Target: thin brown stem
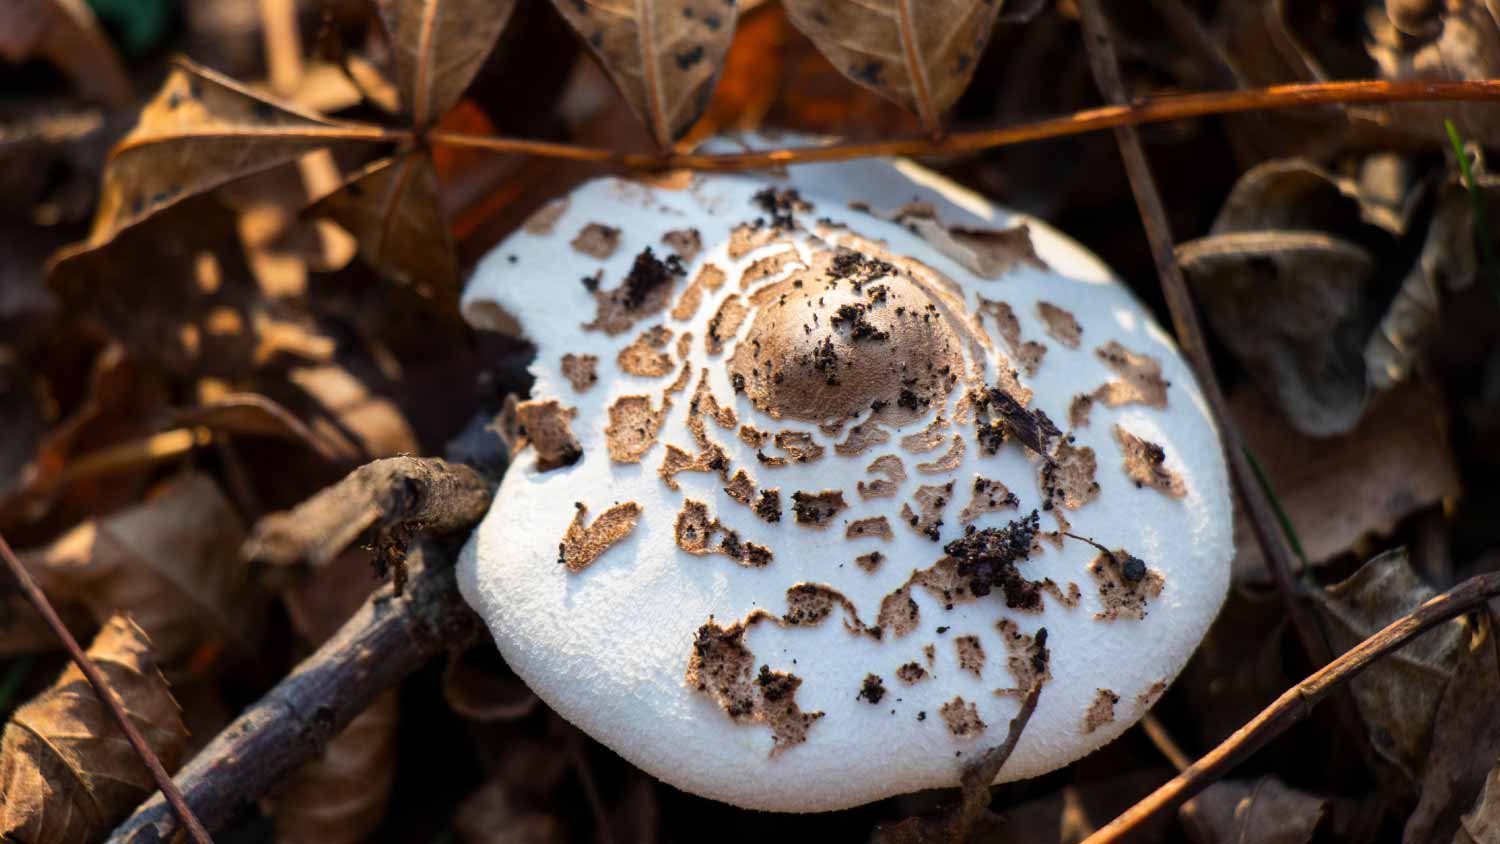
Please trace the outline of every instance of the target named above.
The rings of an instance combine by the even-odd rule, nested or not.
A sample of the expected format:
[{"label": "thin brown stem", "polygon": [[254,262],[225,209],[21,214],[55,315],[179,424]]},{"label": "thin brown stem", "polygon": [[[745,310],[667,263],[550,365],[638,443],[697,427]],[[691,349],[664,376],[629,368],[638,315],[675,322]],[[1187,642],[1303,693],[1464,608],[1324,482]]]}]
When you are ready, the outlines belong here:
[{"label": "thin brown stem", "polygon": [[662,156],[523,139],[491,137],[444,131],[431,131],[427,137],[435,144],[543,157],[617,164],[634,169],[686,169],[702,171],[736,171],[805,163],[842,161],[872,157],[949,155],[1096,131],[1205,116],[1328,104],[1500,100],[1500,80],[1436,81],[1354,81],[1281,85],[1262,88],[1177,95],[1129,101],[1020,125],[948,133],[940,139],[919,137],[862,143],[838,143],[821,146],[712,154],[685,153]]},{"label": "thin brown stem", "polygon": [[1500,593],[1500,572],[1476,576],[1418,606],[1298,683],[1205,756],[1085,840],[1084,844],[1103,844],[1125,838],[1155,816],[1175,808],[1226,774],[1229,770],[1307,716],[1318,703],[1383,656],[1399,648],[1418,635],[1476,607]]},{"label": "thin brown stem", "polygon": [[57,637],[104,704],[151,775],[180,821],[197,844],[213,844],[207,831],[188,807],[157,756],[128,717],[118,697],[109,687],[103,675],[83,650],[5,539],[0,534],[0,556],[17,580],[25,597]]},{"label": "thin brown stem", "polygon": [[1157,749],[1180,773],[1191,765],[1192,760],[1183,750],[1160,720],[1152,712],[1148,712],[1141,719],[1140,726],[1150,740]]}]

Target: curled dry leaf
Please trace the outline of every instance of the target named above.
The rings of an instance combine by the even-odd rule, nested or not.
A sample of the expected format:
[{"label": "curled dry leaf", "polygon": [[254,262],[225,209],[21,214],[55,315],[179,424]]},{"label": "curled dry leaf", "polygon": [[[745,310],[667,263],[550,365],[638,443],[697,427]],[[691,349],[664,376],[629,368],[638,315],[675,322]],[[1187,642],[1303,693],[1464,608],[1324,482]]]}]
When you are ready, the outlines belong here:
[{"label": "curled dry leaf", "polygon": [[554,6],[587,43],[638,116],[645,122],[658,144],[665,146],[683,135],[706,109],[731,44],[736,22],[736,3],[719,0],[553,0]]},{"label": "curled dry leaf", "polygon": [[236,555],[245,534],[238,517],[211,477],[193,473],[174,481],[148,501],[103,519],[78,525],[44,548],[22,554],[23,562],[49,597],[86,605],[101,621],[116,612],[126,611],[150,634],[166,666],[179,666],[203,646],[220,639],[247,652],[255,641],[265,602],[250,582]]},{"label": "curled dry leaf", "polygon": [[385,817],[396,772],[398,699],[395,688],[381,693],[335,737],[331,739],[323,752],[287,777],[264,799],[275,826],[277,844],[355,844],[366,840]]},{"label": "curled dry leaf", "polygon": [[117,54],[85,0],[12,0],[0,8],[0,56],[15,65],[33,57],[43,57],[69,76],[85,98],[104,105],[121,108],[127,106],[133,98],[131,83]]},{"label": "curled dry leaf", "polygon": [[[95,840],[157,788],[153,780],[99,697],[76,666],[70,665],[51,687],[16,711],[0,736],[0,839],[19,844],[66,844]],[[180,763],[187,737],[180,710],[158,668],[152,644],[140,627],[121,615],[108,619],[87,650],[129,717],[169,773]]]},{"label": "curled dry leaf", "polygon": [[941,116],[965,91],[988,41],[1002,4],[993,0],[783,0],[789,19],[812,40],[829,61],[850,79],[918,114],[930,132],[941,128]]},{"label": "curled dry leaf", "polygon": [[1500,841],[1500,764],[1489,772],[1485,780],[1483,790],[1474,805],[1472,811],[1462,817],[1460,830],[1454,835],[1454,844],[1491,844],[1496,841]]},{"label": "curled dry leaf", "polygon": [[[1384,657],[1349,683],[1375,751],[1414,783],[1419,782],[1431,746],[1436,712],[1467,636],[1462,622],[1457,620],[1439,626]],[[1413,570],[1403,547],[1374,557],[1349,578],[1326,589],[1310,593],[1334,653],[1343,653],[1437,594]]]},{"label": "curled dry leaf", "polygon": [[334,460],[338,456],[335,447],[318,436],[285,407],[261,395],[250,393],[230,393],[199,406],[178,410],[171,415],[172,424],[179,426],[201,426],[213,430],[235,435],[269,437],[300,442],[324,460]]},{"label": "curled dry leaf", "polygon": [[443,677],[443,697],[454,711],[469,719],[482,722],[511,721],[527,716],[538,707],[540,700],[524,683],[511,672],[483,663],[482,656],[495,657],[493,649],[485,647],[470,649],[461,653],[450,653]]},{"label": "curled dry leaf", "polygon": [[403,107],[418,127],[429,126],[456,104],[494,46],[515,8],[515,0],[379,0],[378,9],[390,38]]},{"label": "curled dry leaf", "polygon": [[1179,809],[1179,816],[1190,838],[1197,844],[1306,844],[1317,834],[1328,810],[1329,800],[1287,786],[1272,776],[1255,781],[1224,781],[1215,783]]},{"label": "curled dry leaf", "polygon": [[[1500,75],[1500,22],[1496,18],[1493,4],[1479,0],[1454,0],[1444,3],[1408,4],[1429,12],[1433,20],[1424,21],[1425,37],[1408,37],[1400,28],[1412,29],[1411,22],[1387,17],[1397,4],[1374,5],[1366,19],[1370,35],[1364,44],[1383,78],[1394,81],[1407,80],[1454,81],[1492,79]],[[1446,142],[1443,120],[1452,119],[1464,137],[1478,138],[1488,145],[1500,141],[1500,117],[1492,106],[1478,103],[1406,103],[1389,105],[1384,122],[1392,128],[1440,143]]]}]

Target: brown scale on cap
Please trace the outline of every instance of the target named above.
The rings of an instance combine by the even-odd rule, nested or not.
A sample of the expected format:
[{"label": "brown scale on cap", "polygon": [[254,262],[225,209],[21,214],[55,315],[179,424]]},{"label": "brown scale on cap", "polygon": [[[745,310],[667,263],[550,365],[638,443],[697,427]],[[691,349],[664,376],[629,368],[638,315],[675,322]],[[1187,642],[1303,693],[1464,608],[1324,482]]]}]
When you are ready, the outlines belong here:
[{"label": "brown scale on cap", "polygon": [[523,229],[529,234],[540,236],[551,235],[557,223],[569,207],[570,201],[568,197],[563,197],[549,202],[533,213],[523,225]]},{"label": "brown scale on cap", "polygon": [[944,431],[949,424],[944,414],[939,413],[928,426],[919,432],[903,436],[900,441],[901,447],[908,452],[920,454],[931,451],[941,446],[945,438]]},{"label": "brown scale on cap", "polygon": [[756,544],[742,540],[737,532],[726,527],[716,519],[709,518],[707,504],[690,499],[686,499],[675,523],[675,538],[678,546],[688,553],[701,556],[717,553],[728,557],[744,567],[759,568],[768,565],[774,558],[770,550]]},{"label": "brown scale on cap", "polygon": [[1168,687],[1167,681],[1163,679],[1158,679],[1145,691],[1139,694],[1136,700],[1138,706],[1142,709],[1148,709],[1153,706]]},{"label": "brown scale on cap", "polygon": [[727,253],[731,259],[738,260],[753,251],[781,239],[782,232],[778,229],[746,222],[737,225],[731,230]]},{"label": "brown scale on cap", "polygon": [[[862,570],[868,573],[876,572],[886,558],[885,555],[878,551],[873,551],[858,556],[854,559],[855,564]],[[878,627],[883,625],[876,624]]]},{"label": "brown scale on cap", "polygon": [[741,468],[724,488],[727,495],[732,499],[747,506],[752,506],[756,488],[754,480]]},{"label": "brown scale on cap", "polygon": [[915,421],[946,400],[963,370],[967,327],[952,315],[963,308],[962,298],[903,274],[880,275],[877,283],[861,281],[863,269],[872,259],[859,253],[821,251],[813,257],[813,268],[768,286],[777,297],[757,310],[744,341],[738,344],[728,363],[737,388],[742,388],[755,407],[773,418],[791,418],[817,423],[853,418],[871,409],[871,418],[897,427]]},{"label": "brown scale on cap", "polygon": [[584,330],[601,331],[610,336],[626,333],[636,321],[663,311],[671,296],[677,278],[686,272],[674,254],[664,262],[656,257],[649,246],[635,257],[631,270],[619,286],[607,291],[598,288],[598,276],[584,280],[595,299],[596,315],[593,321],[583,325]]},{"label": "brown scale on cap", "polygon": [[1096,582],[1103,610],[1094,614],[1096,619],[1112,621],[1122,619],[1141,620],[1146,617],[1148,601],[1160,595],[1165,581],[1159,573],[1148,568],[1145,563],[1122,549],[1111,551],[1102,551],[1087,567]]},{"label": "brown scale on cap", "polygon": [[714,264],[705,263],[699,270],[693,279],[674,304],[670,314],[673,319],[683,321],[691,319],[700,305],[705,294],[715,291],[725,283],[727,276],[723,270]]},{"label": "brown scale on cap", "polygon": [[955,434],[951,439],[948,451],[934,460],[917,463],[916,468],[919,473],[930,474],[940,474],[953,471],[961,464],[966,450],[966,445],[962,436]]},{"label": "brown scale on cap", "polygon": [[966,703],[962,696],[957,696],[940,707],[939,712],[951,734],[959,738],[973,738],[984,732],[988,725],[979,717],[975,703]]},{"label": "brown scale on cap", "polygon": [[1083,724],[1083,732],[1092,733],[1102,726],[1115,720],[1114,708],[1119,701],[1119,695],[1108,689],[1099,688],[1096,692],[1096,697],[1084,715]]},{"label": "brown scale on cap", "polygon": [[1040,343],[1022,340],[1020,323],[1012,308],[1004,301],[990,300],[980,294],[978,312],[991,317],[996,324],[998,332],[1013,356],[1017,359],[1028,376],[1034,376],[1046,352],[1046,347]]},{"label": "brown scale on cap", "polygon": [[1089,416],[1095,401],[1092,394],[1078,394],[1071,400],[1068,412],[1069,424],[1071,428],[1075,429],[1088,426]]},{"label": "brown scale on cap", "polygon": [[602,260],[609,258],[619,246],[621,235],[621,229],[598,223],[589,223],[580,230],[570,243],[573,249],[583,254]]},{"label": "brown scale on cap", "polygon": [[920,608],[911,595],[911,581],[884,597],[877,613],[877,625],[883,629],[888,631],[896,638],[902,637],[916,630],[920,621]]},{"label": "brown scale on cap", "polygon": [[514,405],[514,449],[518,450],[529,442],[538,454],[537,466],[543,472],[573,464],[582,454],[581,446],[571,429],[571,420],[577,416],[577,408],[564,408],[557,400],[531,400]]},{"label": "brown scale on cap", "polygon": [[1039,471],[1040,483],[1044,499],[1043,510],[1059,506],[1077,510],[1100,494],[1100,485],[1094,480],[1097,467],[1094,451],[1088,446],[1077,447],[1066,439],[1058,444],[1055,454],[1044,462]]},{"label": "brown scale on cap", "polygon": [[903,504],[901,517],[913,530],[935,542],[939,541],[944,511],[952,496],[954,481],[939,485],[920,485],[914,494],[914,498],[920,510],[915,512],[909,503]]},{"label": "brown scale on cap", "polygon": [[587,507],[580,502],[575,502],[575,515],[559,545],[558,563],[566,565],[570,573],[575,574],[585,569],[610,547],[624,538],[634,530],[642,509],[636,502],[617,504],[586,525]]},{"label": "brown scale on cap", "polygon": [[681,489],[674,476],[683,472],[717,472],[721,479],[727,481],[729,460],[722,448],[716,444],[711,444],[694,457],[673,444],[666,444],[666,453],[658,471],[659,476],[669,488],[675,491]]},{"label": "brown scale on cap", "polygon": [[787,590],[785,596],[788,608],[781,620],[787,626],[818,626],[834,613],[834,609],[843,609],[843,624],[847,632],[881,638],[880,627],[868,627],[860,621],[856,607],[846,596],[826,584],[801,583],[793,586]]},{"label": "brown scale on cap", "polygon": [[662,326],[656,326],[645,331],[629,344],[620,350],[617,356],[617,364],[622,371],[628,374],[644,377],[662,377],[672,372],[673,366],[671,355],[664,350],[673,335],[672,330]]},{"label": "brown scale on cap", "polygon": [[1066,592],[1054,581],[1050,578],[1044,578],[1040,583],[1041,589],[1064,607],[1069,609],[1076,608],[1081,601],[1081,591],[1077,584],[1069,581]]},{"label": "brown scale on cap", "polygon": [[736,723],[761,723],[771,730],[773,738],[772,758],[789,747],[805,742],[810,726],[825,713],[819,712],[803,713],[794,698],[802,680],[789,673],[772,671],[764,664],[757,675],[754,669],[755,656],[744,644],[744,635],[749,626],[770,616],[761,614],[725,629],[711,619],[698,630],[685,676],[687,685],[711,696]]},{"label": "brown scale on cap", "polygon": [[1072,349],[1078,349],[1081,343],[1082,328],[1072,313],[1049,302],[1039,301],[1037,305],[1037,313],[1042,322],[1047,333],[1061,344]]},{"label": "brown scale on cap", "polygon": [[1007,668],[1016,684],[1014,688],[998,689],[994,693],[1001,695],[1025,696],[1034,685],[1043,685],[1052,679],[1050,668],[1050,651],[1046,646],[1048,635],[1044,627],[1033,636],[1022,633],[1014,621],[1003,619],[996,624],[1007,652]]},{"label": "brown scale on cap", "polygon": [[698,230],[694,228],[667,231],[661,238],[661,242],[670,249],[675,252],[682,262],[689,263],[698,255],[702,248],[701,236]]},{"label": "brown scale on cap", "polygon": [[585,392],[597,382],[598,378],[597,371],[598,357],[591,354],[578,355],[570,353],[562,355],[561,362],[561,372],[570,383],[575,392]]},{"label": "brown scale on cap", "polygon": [[1167,390],[1171,383],[1162,378],[1160,362],[1148,355],[1133,353],[1114,340],[1096,350],[1098,357],[1119,376],[1120,380],[1109,382],[1093,390],[1092,398],[1112,407],[1130,403],[1136,403],[1163,409],[1167,406]]},{"label": "brown scale on cap", "polygon": [[987,479],[976,475],[972,487],[972,498],[959,514],[960,523],[967,525],[984,513],[997,511],[1003,509],[1018,509],[1020,501],[1001,481]]},{"label": "brown scale on cap", "polygon": [[773,443],[776,447],[785,453],[788,457],[768,456],[762,452],[756,453],[760,464],[770,467],[781,467],[793,463],[804,463],[813,462],[821,458],[826,450],[822,445],[818,444],[810,433],[784,430],[775,435]]},{"label": "brown scale on cap", "polygon": [[721,428],[728,430],[734,429],[737,423],[737,417],[732,407],[720,405],[709,384],[708,369],[700,370],[699,383],[690,402],[686,426],[700,447],[707,448],[711,442],[706,433],[705,418],[711,419]]},{"label": "brown scale on cap", "polygon": [[761,281],[779,274],[791,266],[805,268],[797,251],[791,247],[753,261],[742,274],[739,284],[740,290],[745,291]]},{"label": "brown scale on cap", "polygon": [[923,646],[923,655],[929,667],[935,666],[935,647],[931,644]]},{"label": "brown scale on cap", "polygon": [[753,508],[757,516],[768,523],[778,523],[781,518],[781,510],[779,489],[774,488],[761,490],[760,495]]},{"label": "brown scale on cap", "polygon": [[969,671],[976,677],[981,677],[986,660],[986,655],[983,647],[977,636],[968,635],[955,638],[954,643],[960,670]]},{"label": "brown scale on cap", "polygon": [[1148,486],[1174,497],[1183,497],[1187,492],[1181,477],[1164,466],[1165,454],[1160,446],[1135,436],[1117,424],[1113,429],[1114,436],[1124,458],[1123,469],[1137,487]]},{"label": "brown scale on cap", "polygon": [[718,310],[706,326],[705,347],[710,357],[721,354],[728,342],[734,338],[749,311],[749,307],[739,295],[730,295],[721,304]]},{"label": "brown scale on cap", "polygon": [[860,455],[872,447],[884,444],[890,440],[890,434],[875,421],[869,421],[853,426],[844,440],[835,444],[835,452],[840,456],[851,457]]},{"label": "brown scale on cap", "polygon": [[815,493],[797,491],[792,494],[792,509],[798,523],[820,528],[824,527],[840,512],[848,506],[841,490],[825,490]]},{"label": "brown scale on cap", "polygon": [[853,539],[867,537],[875,537],[889,541],[893,539],[893,534],[887,516],[882,516],[862,518],[851,522],[846,529],[846,538]]},{"label": "brown scale on cap", "polygon": [[651,399],[645,395],[622,396],[613,402],[608,410],[609,422],[605,429],[606,444],[613,461],[623,463],[638,463],[656,442],[658,433],[672,406],[670,399],[664,398],[660,410],[653,409]]},{"label": "brown scale on cap", "polygon": [[[691,377],[692,367],[691,361],[686,359],[686,356],[682,356],[683,360],[682,366],[677,377],[664,391],[664,398],[673,394],[681,392],[685,389]],[[691,340],[691,333],[684,333],[681,339]]]},{"label": "brown scale on cap", "polygon": [[739,439],[747,445],[753,448],[760,449],[764,447],[770,436],[769,432],[762,431],[748,423],[740,426],[738,433]]},{"label": "brown scale on cap", "polygon": [[856,700],[862,700],[872,705],[878,705],[883,699],[886,693],[883,679],[878,675],[871,673],[866,675],[856,696]]},{"label": "brown scale on cap", "polygon": [[895,675],[900,681],[907,685],[913,685],[929,676],[928,672],[921,665],[915,661],[911,661],[902,665],[896,670]]}]

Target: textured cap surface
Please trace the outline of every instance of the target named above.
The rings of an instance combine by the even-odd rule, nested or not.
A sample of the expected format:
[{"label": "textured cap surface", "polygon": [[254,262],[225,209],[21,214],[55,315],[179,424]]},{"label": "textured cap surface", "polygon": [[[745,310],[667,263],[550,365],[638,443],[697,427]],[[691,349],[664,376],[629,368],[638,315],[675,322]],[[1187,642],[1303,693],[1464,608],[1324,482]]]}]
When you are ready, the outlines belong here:
[{"label": "textured cap surface", "polygon": [[1027,685],[1043,682],[1038,708],[1000,778],[1032,777],[1071,762],[1119,735],[1151,706],[1181,668],[1219,609],[1228,584],[1232,521],[1225,465],[1203,400],[1171,341],[1093,255],[1038,222],[1012,216],[904,161],[799,167],[784,181],[704,176],[677,190],[606,178],[546,207],[482,261],[464,296],[465,316],[479,328],[521,332],[536,345],[534,392],[501,425],[519,447],[490,512],[460,558],[460,584],[511,666],[555,710],[644,770],[681,789],[749,808],[783,811],[833,810],[924,788],[956,785],[965,762],[1000,741]]}]

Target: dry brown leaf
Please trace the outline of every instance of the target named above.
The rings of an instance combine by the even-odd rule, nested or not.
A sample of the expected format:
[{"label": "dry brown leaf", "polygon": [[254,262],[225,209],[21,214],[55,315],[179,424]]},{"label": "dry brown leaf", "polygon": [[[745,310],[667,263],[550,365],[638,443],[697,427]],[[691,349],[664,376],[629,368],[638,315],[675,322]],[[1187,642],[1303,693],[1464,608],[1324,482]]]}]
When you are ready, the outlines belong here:
[{"label": "dry brown leaf", "polygon": [[425,151],[410,149],[391,157],[378,160],[348,179],[344,185],[312,206],[307,213],[331,218],[357,238],[361,256],[384,275],[414,287],[418,292],[445,307],[457,301],[458,273],[451,232],[442,209],[438,181],[430,156]]},{"label": "dry brown leaf", "polygon": [[[1367,727],[1373,749],[1414,783],[1419,782],[1432,740],[1435,715],[1468,635],[1461,621],[1454,620],[1433,629],[1383,658],[1350,682],[1357,707]],[[1413,571],[1403,547],[1374,557],[1349,578],[1326,589],[1310,593],[1334,653],[1343,653],[1437,594]]]},{"label": "dry brown leaf", "polygon": [[[1347,551],[1368,534],[1387,535],[1405,518],[1462,492],[1457,462],[1450,446],[1442,397],[1431,387],[1416,382],[1402,386],[1379,398],[1351,432],[1318,439],[1299,433],[1286,422],[1259,390],[1250,385],[1232,395],[1229,408],[1245,439],[1262,464],[1312,563],[1321,564]],[[1237,582],[1267,583],[1269,575],[1243,511],[1236,511],[1237,552],[1232,567]]]},{"label": "dry brown leaf", "polygon": [[1500,765],[1490,771],[1484,782],[1484,787],[1471,812],[1462,817],[1460,830],[1456,833],[1453,840],[1454,844],[1497,844],[1500,840]]},{"label": "dry brown leaf", "polygon": [[847,77],[919,115],[930,132],[940,130],[942,115],[965,91],[988,41],[1002,4],[993,0],[784,0],[783,4],[791,21],[816,44],[820,51]]},{"label": "dry brown leaf", "polygon": [[443,677],[443,697],[454,711],[468,719],[482,722],[511,721],[524,717],[536,710],[540,701],[521,680],[508,670],[488,663],[498,662],[493,649],[486,645],[457,653],[450,653]]},{"label": "dry brown leaf", "polygon": [[[1365,46],[1383,78],[1390,80],[1419,80],[1452,81],[1492,79],[1500,75],[1500,24],[1493,4],[1482,0],[1454,0],[1440,4],[1422,4],[1434,14],[1430,36],[1414,38],[1401,33],[1376,5],[1366,19],[1371,32]],[[1443,144],[1446,140],[1443,120],[1452,119],[1463,137],[1480,139],[1488,145],[1500,141],[1500,116],[1491,105],[1479,103],[1407,103],[1390,105],[1381,111],[1389,127]]]},{"label": "dry brown leaf", "polygon": [[515,8],[516,0],[378,0],[379,12],[390,38],[404,110],[419,128],[433,123],[456,104],[494,46]]},{"label": "dry brown leaf", "polygon": [[286,408],[268,398],[252,393],[230,393],[198,406],[175,411],[171,416],[172,424],[178,426],[201,426],[214,431],[237,435],[268,437],[298,441],[326,461],[350,456],[338,454],[336,447],[318,436]]},{"label": "dry brown leaf", "polygon": [[128,106],[133,98],[132,85],[113,46],[101,30],[91,9],[84,0],[11,0],[0,7],[0,56],[15,65],[33,57],[44,57],[71,78],[84,98],[105,105],[121,108]]},{"label": "dry brown leaf", "polygon": [[381,693],[328,744],[322,753],[285,778],[264,800],[274,822],[278,844],[349,844],[365,841],[385,817],[396,772],[398,697],[394,688]]},{"label": "dry brown leaf", "polygon": [[[50,688],[16,711],[0,736],[0,839],[19,844],[69,844],[94,840],[157,788],[149,773],[79,669],[71,664]],[[187,737],[180,710],[157,666],[155,653],[145,633],[125,616],[110,617],[87,650],[127,714],[169,773],[180,763]]]},{"label": "dry brown leaf", "polygon": [[57,260],[61,261],[86,250],[97,249],[128,228],[185,199],[210,191],[236,179],[291,162],[307,152],[339,143],[380,141],[386,133],[378,127],[337,122],[264,96],[227,77],[181,59],[154,98],[143,109],[136,127],[114,148],[103,181],[92,231],[86,241],[68,249]]},{"label": "dry brown leaf", "polygon": [[179,666],[200,649],[220,639],[247,652],[255,641],[265,602],[253,587],[237,557],[245,532],[240,520],[211,477],[193,473],[172,482],[156,496],[135,507],[99,520],[79,525],[44,548],[22,553],[23,562],[49,597],[86,604],[101,621],[116,612],[128,612],[151,636],[166,666]]},{"label": "dry brown leaf", "polygon": [[736,4],[719,0],[553,0],[554,6],[585,41],[658,143],[664,147],[683,135],[706,109],[728,52],[736,25]]},{"label": "dry brown leaf", "polygon": [[1215,783],[1179,809],[1179,816],[1190,838],[1197,844],[1307,844],[1319,830],[1328,808],[1329,800],[1288,787],[1272,776],[1255,781],[1224,781]]},{"label": "dry brown leaf", "polygon": [[288,380],[313,400],[324,415],[310,414],[309,427],[319,439],[335,444],[336,453],[343,459],[366,460],[406,453],[415,453],[420,450],[416,434],[402,411],[390,398],[374,391],[347,370],[337,365],[292,369],[287,376]]}]

